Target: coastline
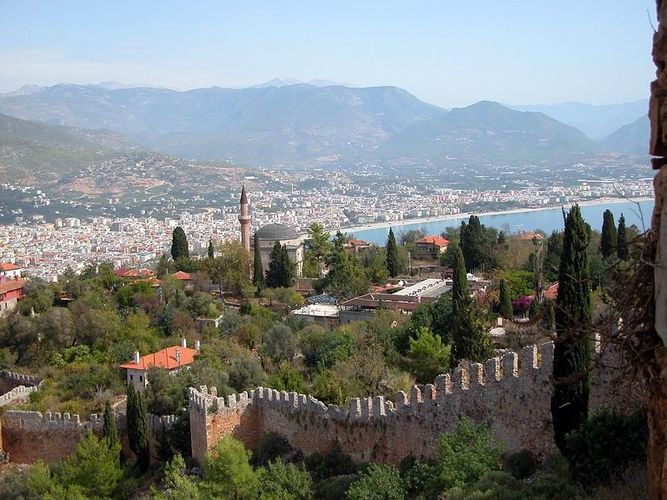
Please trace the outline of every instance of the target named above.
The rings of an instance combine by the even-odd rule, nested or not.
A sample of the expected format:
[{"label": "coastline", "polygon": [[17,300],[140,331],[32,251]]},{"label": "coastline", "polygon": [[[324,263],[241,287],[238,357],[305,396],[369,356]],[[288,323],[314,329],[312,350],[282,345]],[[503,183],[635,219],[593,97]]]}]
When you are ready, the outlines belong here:
[{"label": "coastline", "polygon": [[383,228],[388,227],[399,227],[407,225],[443,222],[460,219],[466,219],[473,215],[480,216],[493,216],[551,210],[566,206],[570,206],[577,202],[581,206],[592,206],[605,204],[642,202],[654,199],[647,196],[648,197],[631,198],[600,198],[593,200],[588,200],[573,202],[568,202],[561,205],[552,205],[536,208],[519,208],[507,210],[484,212],[465,212],[443,216],[439,216],[405,219],[394,221],[377,222],[355,226],[340,226],[341,232],[352,234],[357,232]]}]

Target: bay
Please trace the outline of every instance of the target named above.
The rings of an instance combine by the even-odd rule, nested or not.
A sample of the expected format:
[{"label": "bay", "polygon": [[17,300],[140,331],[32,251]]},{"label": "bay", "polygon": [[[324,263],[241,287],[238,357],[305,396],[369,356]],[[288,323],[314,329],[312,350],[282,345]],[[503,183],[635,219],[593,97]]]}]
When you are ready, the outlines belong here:
[{"label": "bay", "polygon": [[[523,211],[515,210],[504,213],[478,214],[482,224],[513,234],[523,231],[542,230],[548,235],[553,231],[561,231],[563,227],[563,218],[561,206],[542,209],[535,209]],[[622,212],[626,221],[626,226],[636,225],[641,233],[650,227],[650,221],[654,203],[654,199],[643,199],[635,202],[626,200],[607,200],[599,203],[589,202],[581,206],[582,215],[587,223],[595,230],[600,231],[602,226],[603,212],[607,209],[611,210],[614,215],[616,224]],[[470,214],[463,214],[458,216],[451,216],[437,220],[417,221],[411,222],[405,221],[354,228],[343,229],[343,231],[359,239],[382,246],[386,243],[389,228],[393,226],[397,239],[404,233],[411,230],[424,229],[428,235],[438,235],[448,227],[454,227],[459,226],[462,220],[467,220]],[[567,210],[572,206],[568,204],[563,207]]]}]

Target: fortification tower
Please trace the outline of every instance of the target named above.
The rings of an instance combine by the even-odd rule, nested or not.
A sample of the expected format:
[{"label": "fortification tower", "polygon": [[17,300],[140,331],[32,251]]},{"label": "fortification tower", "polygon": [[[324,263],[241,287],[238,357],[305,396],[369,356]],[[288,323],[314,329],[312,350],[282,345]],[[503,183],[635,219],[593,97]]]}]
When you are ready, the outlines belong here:
[{"label": "fortification tower", "polygon": [[249,204],[245,189],[245,186],[243,186],[240,201],[240,215],[238,219],[240,223],[241,227],[241,240],[243,247],[246,251],[246,252],[250,253],[250,224],[251,218],[249,212]]}]

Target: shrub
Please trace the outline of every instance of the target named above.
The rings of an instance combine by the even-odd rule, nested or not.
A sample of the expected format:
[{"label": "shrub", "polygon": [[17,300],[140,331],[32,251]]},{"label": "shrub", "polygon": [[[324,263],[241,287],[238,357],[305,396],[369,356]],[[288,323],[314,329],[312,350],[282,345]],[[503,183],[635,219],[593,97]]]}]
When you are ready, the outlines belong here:
[{"label": "shrub", "polygon": [[255,466],[266,466],[269,462],[279,458],[283,458],[294,450],[287,440],[283,437],[273,432],[269,432],[262,435],[251,457],[251,464]]},{"label": "shrub", "polygon": [[455,487],[463,487],[478,480],[483,474],[500,469],[501,448],[495,443],[492,433],[486,424],[475,424],[463,417],[459,422],[455,431],[445,435],[441,438],[438,449],[438,479],[443,490]]},{"label": "shrub", "polygon": [[520,451],[507,455],[504,460],[504,468],[514,477],[518,479],[524,479],[532,475],[537,470],[537,462],[533,454],[528,450],[520,450]]},{"label": "shrub", "polygon": [[359,468],[346,453],[345,455],[337,446],[327,454],[315,453],[309,456],[305,460],[305,464],[307,469],[311,474],[314,480],[318,481],[332,477],[356,473]]},{"label": "shrub", "polygon": [[301,466],[297,466],[293,464],[286,464],[281,460],[276,460],[269,463],[267,467],[260,469],[258,473],[259,477],[260,495],[260,499],[282,499],[307,500],[311,498],[312,482],[311,475]]},{"label": "shrub", "polygon": [[619,478],[630,463],[645,460],[648,434],[645,415],[641,411],[629,416],[623,416],[614,410],[604,409],[595,413],[577,429],[566,436],[566,456],[569,462],[572,473],[577,480],[588,485],[598,484],[607,481],[612,478]]},{"label": "shrub", "polygon": [[392,466],[386,465],[371,464],[366,471],[361,474],[358,479],[351,484],[347,492],[347,498],[351,500],[401,500],[405,498],[405,489],[400,475],[398,469]]}]

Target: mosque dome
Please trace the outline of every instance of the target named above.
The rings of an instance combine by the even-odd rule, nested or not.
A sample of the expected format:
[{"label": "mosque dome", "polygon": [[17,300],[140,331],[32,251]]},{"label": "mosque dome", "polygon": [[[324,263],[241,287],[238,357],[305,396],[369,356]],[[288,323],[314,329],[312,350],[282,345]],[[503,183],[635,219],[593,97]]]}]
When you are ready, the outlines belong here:
[{"label": "mosque dome", "polygon": [[299,236],[295,230],[282,224],[275,223],[263,226],[257,230],[257,236],[260,240],[281,241],[297,239]]}]

